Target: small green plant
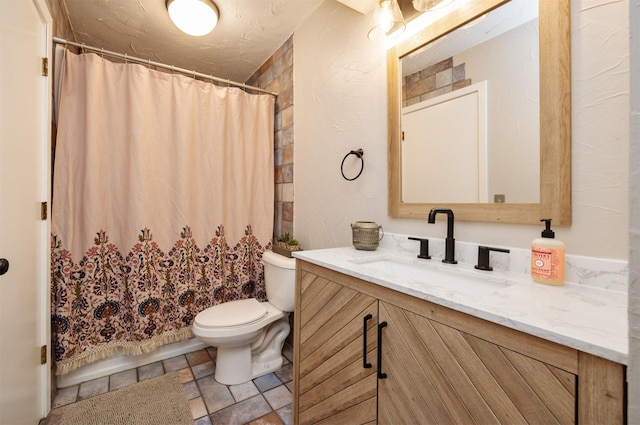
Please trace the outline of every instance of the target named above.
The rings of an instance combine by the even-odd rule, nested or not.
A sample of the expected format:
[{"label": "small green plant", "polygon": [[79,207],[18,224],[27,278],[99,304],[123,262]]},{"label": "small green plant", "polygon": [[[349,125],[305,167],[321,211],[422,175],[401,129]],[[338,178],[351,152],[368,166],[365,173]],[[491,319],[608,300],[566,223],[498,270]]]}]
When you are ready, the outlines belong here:
[{"label": "small green plant", "polygon": [[283,255],[290,258],[292,257],[291,252],[302,250],[301,249],[299,242],[295,239],[290,236],[289,233],[284,233],[276,238],[272,247],[273,252]]},{"label": "small green plant", "polygon": [[281,242],[287,245],[294,246],[298,246],[299,242],[295,239],[290,237],[289,233],[285,233],[278,237],[276,241]]}]

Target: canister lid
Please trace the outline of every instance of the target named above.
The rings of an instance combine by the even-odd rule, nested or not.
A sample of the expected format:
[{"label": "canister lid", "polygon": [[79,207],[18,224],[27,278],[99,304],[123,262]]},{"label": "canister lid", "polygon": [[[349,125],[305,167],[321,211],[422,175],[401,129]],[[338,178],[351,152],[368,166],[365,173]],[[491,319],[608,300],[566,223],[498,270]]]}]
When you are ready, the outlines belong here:
[{"label": "canister lid", "polygon": [[351,228],[368,229],[379,229],[381,226],[375,222],[367,221],[358,221],[350,225],[353,227]]}]

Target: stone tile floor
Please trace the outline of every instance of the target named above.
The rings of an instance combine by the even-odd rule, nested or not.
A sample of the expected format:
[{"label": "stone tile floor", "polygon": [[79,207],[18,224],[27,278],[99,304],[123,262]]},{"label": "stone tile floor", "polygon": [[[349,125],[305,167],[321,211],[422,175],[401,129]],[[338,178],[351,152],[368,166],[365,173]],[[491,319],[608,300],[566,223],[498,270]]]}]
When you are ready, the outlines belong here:
[{"label": "stone tile floor", "polygon": [[117,373],[73,386],[57,390],[52,405],[52,410],[49,416],[40,422],[40,425],[57,425],[60,417],[60,407],[94,396],[167,373],[177,371],[179,375],[193,415],[194,425],[238,424],[261,425],[292,425],[292,363],[293,355],[291,347],[287,345],[283,351],[285,363],[279,370],[243,384],[229,386],[220,384],[214,380],[216,349],[212,347]]}]

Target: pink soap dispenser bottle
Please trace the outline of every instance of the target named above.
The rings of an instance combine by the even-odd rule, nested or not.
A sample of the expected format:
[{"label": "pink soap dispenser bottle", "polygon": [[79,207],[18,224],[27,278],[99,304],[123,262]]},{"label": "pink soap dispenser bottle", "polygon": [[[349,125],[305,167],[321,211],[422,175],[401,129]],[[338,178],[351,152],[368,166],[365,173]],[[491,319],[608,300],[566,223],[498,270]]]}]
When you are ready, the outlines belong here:
[{"label": "pink soap dispenser bottle", "polygon": [[541,219],[540,222],[545,222],[545,228],[541,234],[541,238],[533,239],[531,249],[531,271],[532,279],[536,282],[551,285],[559,286],[564,284],[565,272],[565,244],[555,238],[555,234],[551,228],[551,219]]}]

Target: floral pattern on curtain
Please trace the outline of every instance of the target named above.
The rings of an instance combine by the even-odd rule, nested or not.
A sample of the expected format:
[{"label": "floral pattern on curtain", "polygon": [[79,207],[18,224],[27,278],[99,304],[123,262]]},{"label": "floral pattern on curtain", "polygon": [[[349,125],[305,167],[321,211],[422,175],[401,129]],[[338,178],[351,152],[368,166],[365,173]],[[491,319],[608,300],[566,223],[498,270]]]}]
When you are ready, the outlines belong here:
[{"label": "floral pattern on curtain", "polygon": [[244,237],[232,247],[228,244],[221,225],[209,243],[203,247],[198,247],[188,226],[182,229],[179,239],[170,251],[164,253],[153,240],[151,229],[143,229],[137,237],[138,241],[128,253],[122,253],[109,240],[105,231],[96,233],[94,245],[79,262],[74,263],[69,252],[61,247],[61,242],[55,235],[52,240],[53,261],[52,278],[54,353],[59,373],[63,374],[81,360],[88,362],[112,354],[121,347],[126,354],[140,354],[159,345],[180,340],[192,336],[191,327],[196,314],[206,308],[224,302],[250,297],[266,301],[261,259],[264,248],[252,234],[251,226],[247,226]]},{"label": "floral pattern on curtain", "polygon": [[66,51],[63,67],[55,160],[52,214],[52,335],[57,374],[65,374],[80,366],[117,353],[138,354],[150,351],[162,345],[192,337],[191,325],[199,311],[223,302],[251,297],[266,300],[261,254],[271,246],[274,210],[274,161],[273,156],[274,98],[267,95],[252,95],[237,89],[217,86],[180,75],[171,75],[133,64],[112,63],[94,54],[76,55]]}]

